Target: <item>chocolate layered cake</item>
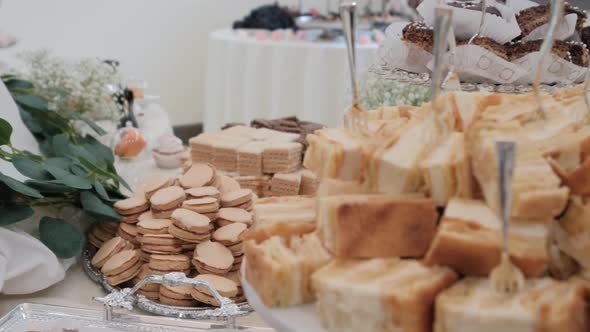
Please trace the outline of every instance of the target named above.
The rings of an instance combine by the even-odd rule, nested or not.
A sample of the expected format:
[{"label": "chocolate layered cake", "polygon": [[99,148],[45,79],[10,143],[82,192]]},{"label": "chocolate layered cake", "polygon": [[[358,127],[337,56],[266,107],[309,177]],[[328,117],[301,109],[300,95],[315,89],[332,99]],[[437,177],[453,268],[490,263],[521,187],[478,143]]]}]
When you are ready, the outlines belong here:
[{"label": "chocolate layered cake", "polygon": [[[589,55],[588,48],[583,43],[577,42],[567,42],[559,40],[556,40],[553,46],[552,53],[579,66],[586,67],[589,62]],[[540,51],[544,40],[536,40],[534,41],[515,43],[509,46],[509,59],[512,61],[519,59],[531,53]]]},{"label": "chocolate layered cake", "polygon": [[[525,36],[529,34],[536,29],[548,23],[550,16],[550,4],[545,0],[542,1],[538,0],[533,0],[540,5],[533,7],[521,11],[517,16],[517,21],[522,31],[522,35]],[[576,14],[578,17],[576,25],[576,31],[581,32],[587,18],[587,13],[583,10],[566,2],[565,5],[565,15]]]},{"label": "chocolate layered cake", "polygon": [[[473,40],[472,44],[479,46],[491,52],[508,61],[509,61],[510,57],[509,48],[506,46],[497,42],[490,38],[484,37],[478,37]],[[457,42],[459,46],[467,45],[469,41],[466,40]]]},{"label": "chocolate layered cake", "polygon": [[402,40],[412,43],[426,51],[432,53],[433,49],[434,39],[434,33],[432,28],[427,26],[423,23],[411,23],[403,29],[402,36]]}]

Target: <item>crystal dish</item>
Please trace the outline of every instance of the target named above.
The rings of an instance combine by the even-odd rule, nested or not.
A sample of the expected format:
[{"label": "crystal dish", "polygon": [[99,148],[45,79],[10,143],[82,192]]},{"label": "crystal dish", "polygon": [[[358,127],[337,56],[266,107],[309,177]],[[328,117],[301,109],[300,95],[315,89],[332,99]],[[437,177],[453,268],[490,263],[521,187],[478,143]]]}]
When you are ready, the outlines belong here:
[{"label": "crystal dish", "polygon": [[219,332],[235,330],[257,332],[271,332],[270,328],[259,328],[240,326],[235,329],[229,329],[218,323],[212,323],[161,317],[140,315],[128,313],[115,313],[112,320],[108,321],[104,319],[104,312],[100,310],[75,308],[62,306],[34,304],[24,303],[15,308],[4,317],[0,319],[0,332],[50,331],[61,331],[65,328],[85,332],[139,331],[146,332],[156,331],[161,332],[204,331],[214,330]]}]

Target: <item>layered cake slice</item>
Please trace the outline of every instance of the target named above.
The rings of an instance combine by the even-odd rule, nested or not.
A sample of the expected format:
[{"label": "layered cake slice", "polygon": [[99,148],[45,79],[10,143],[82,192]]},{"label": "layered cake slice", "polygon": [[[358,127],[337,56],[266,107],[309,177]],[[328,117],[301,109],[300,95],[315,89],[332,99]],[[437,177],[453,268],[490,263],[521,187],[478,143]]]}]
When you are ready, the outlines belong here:
[{"label": "layered cake slice", "polygon": [[499,294],[493,289],[489,279],[466,278],[457,283],[452,287],[442,292],[436,300],[434,332],[475,332],[490,331],[535,332],[541,331],[554,332],[564,331],[573,332],[583,332],[590,330],[590,317],[587,312],[590,299],[590,292],[583,284],[575,282],[560,282],[548,278],[527,280],[522,291],[512,295]]},{"label": "layered cake slice", "polygon": [[[469,200],[455,198],[450,200],[433,241],[424,260],[426,264],[447,266],[459,273],[469,276],[486,276],[500,263],[500,235],[501,223],[499,218],[483,201]],[[529,221],[511,220],[509,243],[509,251],[512,262],[528,277],[536,277],[541,275],[546,271],[548,258],[545,247],[547,240],[547,224],[550,220],[540,221]]]},{"label": "layered cake slice", "polygon": [[246,279],[256,291],[265,305],[272,307],[283,307],[309,303],[315,301],[315,295],[311,286],[311,275],[331,260],[331,256],[323,247],[316,235],[312,233],[310,234],[286,238],[275,236],[258,243],[252,240],[246,242],[244,250],[247,261],[245,271]]},{"label": "layered cake slice", "polygon": [[421,257],[425,254],[436,231],[436,226],[438,215],[436,208],[432,200],[410,196],[376,195],[343,195],[337,196],[319,197],[318,202],[318,233],[326,248],[337,257],[350,258],[401,257]]},{"label": "layered cake slice", "polygon": [[424,183],[419,167],[419,163],[429,154],[439,140],[444,139],[443,133],[436,128],[435,120],[428,116],[424,119],[409,122],[406,126],[401,127],[398,132],[399,138],[397,140],[395,135],[391,135],[393,144],[389,145],[383,145],[375,151],[371,157],[369,164],[370,171],[367,177],[368,182],[373,190],[380,193],[395,194],[418,192]]},{"label": "layered cake slice", "polygon": [[316,228],[316,199],[311,197],[301,196],[286,196],[282,197],[270,197],[257,200],[253,207],[253,215],[254,223],[247,237],[259,241],[275,235],[284,236],[289,236],[313,232]]},{"label": "layered cake slice", "polygon": [[447,267],[427,267],[415,260],[394,259],[346,260],[335,260],[312,275],[313,287],[317,294],[317,310],[322,324],[328,331],[335,332],[382,331],[431,332],[434,319],[434,301],[439,293],[453,284],[458,276]]},{"label": "layered cake slice", "polygon": [[307,136],[309,146],[304,159],[304,166],[312,171],[321,178],[330,178],[353,181],[361,180],[363,165],[365,162],[365,153],[363,149],[364,141],[360,138],[354,137],[343,128],[327,128],[316,131],[315,134]]},{"label": "layered cake slice", "polygon": [[456,197],[469,198],[473,196],[472,181],[470,162],[466,155],[464,137],[463,133],[454,132],[440,145],[433,150],[427,158],[420,163],[420,167],[428,189],[429,194],[438,206],[445,206],[451,197]]},{"label": "layered cake slice", "polygon": [[511,140],[517,142],[517,149],[512,188],[512,217],[524,219],[535,219],[548,220],[562,213],[565,208],[570,189],[561,186],[561,180],[553,171],[541,152],[532,141],[522,134],[522,128],[517,122],[502,123],[480,122],[469,131],[467,140],[470,144],[469,152],[471,153],[473,172],[479,183],[487,204],[495,211],[499,210],[498,178],[495,142],[499,140]]}]

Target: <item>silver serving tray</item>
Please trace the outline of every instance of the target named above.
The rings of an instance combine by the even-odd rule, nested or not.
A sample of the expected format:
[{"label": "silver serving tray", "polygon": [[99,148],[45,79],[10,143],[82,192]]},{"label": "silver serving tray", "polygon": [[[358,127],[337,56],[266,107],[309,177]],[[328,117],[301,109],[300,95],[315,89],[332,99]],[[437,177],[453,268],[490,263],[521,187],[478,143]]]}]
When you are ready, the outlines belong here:
[{"label": "silver serving tray", "polygon": [[[192,307],[190,308],[165,305],[149,299],[140,294],[130,295],[132,297],[136,307],[153,314],[168,317],[208,320],[223,320],[223,317],[215,316],[211,316],[211,310],[217,308],[210,306]],[[107,282],[102,273],[94,268],[91,263],[91,258],[96,250],[87,246],[82,255],[82,264],[85,274],[94,282],[102,286],[104,290],[110,294],[121,290],[117,287],[113,287]],[[236,304],[241,313],[236,316],[242,316],[246,313],[253,312],[253,308],[246,302]]]},{"label": "silver serving tray", "polygon": [[88,329],[94,332],[103,331],[127,331],[132,332],[136,331],[149,332],[153,331],[164,332],[205,331],[217,331],[221,332],[230,331],[267,332],[273,331],[272,329],[241,326],[231,329],[221,324],[190,320],[186,320],[154,316],[150,316],[127,313],[113,313],[111,321],[104,319],[104,311],[91,309],[84,309],[61,306],[24,303],[15,308],[4,317],[0,319],[0,332],[25,332],[33,326],[47,327],[48,332],[50,326],[61,321],[68,322],[81,329],[80,332],[85,332],[84,329]]}]

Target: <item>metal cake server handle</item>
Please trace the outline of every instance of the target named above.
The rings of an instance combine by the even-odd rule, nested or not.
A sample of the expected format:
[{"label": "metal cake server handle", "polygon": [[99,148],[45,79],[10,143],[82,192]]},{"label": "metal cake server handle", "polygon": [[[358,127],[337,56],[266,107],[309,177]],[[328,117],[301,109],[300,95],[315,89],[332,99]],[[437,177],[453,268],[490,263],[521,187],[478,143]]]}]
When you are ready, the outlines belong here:
[{"label": "metal cake server handle", "polygon": [[552,51],[555,39],[555,34],[559,25],[564,12],[564,0],[551,0],[551,8],[549,25],[547,34],[541,48],[533,84],[533,88],[534,94],[538,107],[537,109],[538,115],[541,119],[547,119],[547,112],[541,94],[541,83],[543,78],[545,63]]},{"label": "metal cake server handle", "polygon": [[344,3],[340,5],[340,14],[344,31],[344,36],[346,41],[348,58],[350,76],[353,101],[352,106],[347,112],[345,116],[345,124],[347,128],[351,129],[353,133],[360,134],[368,133],[368,121],[366,112],[361,106],[359,101],[357,77],[356,58],[356,13],[357,5],[355,1],[351,3]]},{"label": "metal cake server handle", "polygon": [[486,16],[488,5],[488,1],[486,0],[481,0],[482,10],[481,18],[479,27],[477,32],[469,39],[468,44],[469,45],[471,45],[476,38],[481,36],[486,20]]},{"label": "metal cake server handle", "polygon": [[148,275],[144,278],[132,288],[127,288],[119,290],[115,290],[104,297],[95,297],[94,300],[103,304],[105,308],[105,320],[112,320],[113,308],[116,307],[132,310],[136,301],[134,294],[145,285],[150,283],[163,284],[171,286],[179,286],[183,285],[190,286],[207,290],[216,300],[220,304],[219,308],[207,310],[203,315],[212,318],[225,319],[227,326],[235,327],[235,318],[248,313],[241,310],[231,299],[221,296],[217,290],[210,285],[207,281],[190,278],[181,272],[174,272],[163,275]]},{"label": "metal cake server handle", "polygon": [[502,225],[501,232],[501,259],[500,264],[493,269],[490,274],[490,278],[495,290],[500,293],[511,294],[518,292],[524,286],[524,277],[520,269],[513,264],[510,259],[508,246],[509,236],[509,230],[512,202],[512,184],[513,176],[516,160],[516,143],[512,141],[496,141],[497,164],[499,185],[499,206]]},{"label": "metal cake server handle", "polygon": [[434,39],[434,46],[433,50],[434,60],[434,65],[432,77],[431,96],[431,100],[433,104],[441,93],[443,80],[444,80],[444,69],[445,64],[444,57],[447,51],[450,31],[451,33],[451,27],[453,11],[448,8],[436,7],[435,12]]}]

